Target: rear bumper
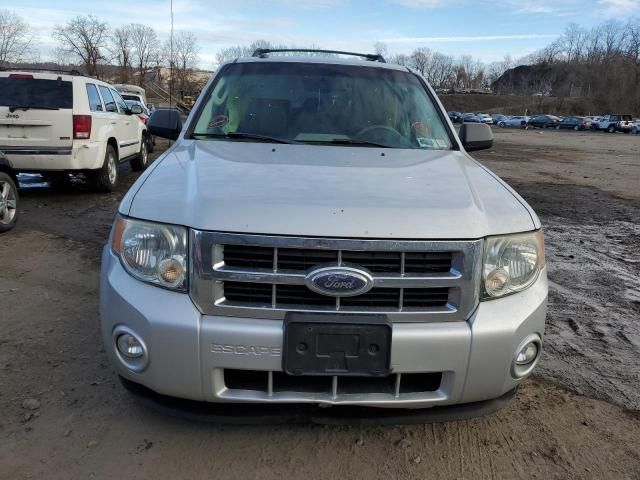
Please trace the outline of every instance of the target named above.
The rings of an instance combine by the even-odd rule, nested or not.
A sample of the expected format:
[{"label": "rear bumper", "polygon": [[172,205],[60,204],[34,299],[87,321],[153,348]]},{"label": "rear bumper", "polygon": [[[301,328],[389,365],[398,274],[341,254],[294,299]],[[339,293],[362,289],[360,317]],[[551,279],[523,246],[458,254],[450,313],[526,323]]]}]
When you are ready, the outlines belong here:
[{"label": "rear bumper", "polygon": [[[101,328],[106,351],[119,374],[130,381],[140,384],[159,394],[191,400],[219,403],[338,405],[411,409],[480,402],[498,398],[517,387],[523,378],[515,378],[510,374],[515,351],[524,338],[533,335],[543,338],[546,312],[547,282],[545,269],[533,286],[521,293],[500,299],[481,303],[469,319],[461,322],[413,323],[393,323],[390,367],[395,374],[441,372],[442,378],[438,389],[418,393],[394,394],[375,392],[315,392],[283,390],[274,391],[228,388],[225,382],[225,370],[250,370],[262,372],[282,372],[283,324],[281,320],[201,315],[188,295],[169,291],[137,281],[125,272],[117,259],[106,246],[103,255],[100,294]],[[119,359],[114,342],[114,329],[124,326],[137,334],[146,345],[149,363],[142,371],[133,372]]]},{"label": "rear bumper", "polygon": [[336,407],[324,408],[314,405],[276,405],[220,404],[182,399],[159,394],[142,385],[120,377],[123,386],[147,407],[161,413],[192,421],[222,424],[255,425],[291,423],[308,423],[328,425],[400,425],[438,423],[468,419],[492,414],[506,406],[516,394],[516,388],[495,399],[470,403],[421,409],[383,409],[367,407]]},{"label": "rear bumper", "polygon": [[0,145],[0,152],[4,152],[6,156],[11,162],[15,170],[24,172],[90,170],[100,168],[104,162],[105,144],[101,142],[88,142],[75,142],[72,146],[61,148],[35,147],[12,147]]}]

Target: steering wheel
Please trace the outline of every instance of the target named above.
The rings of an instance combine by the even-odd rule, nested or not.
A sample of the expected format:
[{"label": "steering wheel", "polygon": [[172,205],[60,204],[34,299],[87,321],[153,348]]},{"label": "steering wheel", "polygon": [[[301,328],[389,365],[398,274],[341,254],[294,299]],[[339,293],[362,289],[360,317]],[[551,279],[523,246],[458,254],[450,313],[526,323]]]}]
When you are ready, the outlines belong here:
[{"label": "steering wheel", "polygon": [[[406,141],[406,138],[399,132],[394,128],[389,126],[383,125],[372,125],[364,128],[357,132],[353,137],[357,138],[369,136],[373,136],[375,138],[379,138],[374,133],[378,132],[384,136],[385,133],[391,134],[401,141]],[[375,135],[369,135],[373,133]]]}]

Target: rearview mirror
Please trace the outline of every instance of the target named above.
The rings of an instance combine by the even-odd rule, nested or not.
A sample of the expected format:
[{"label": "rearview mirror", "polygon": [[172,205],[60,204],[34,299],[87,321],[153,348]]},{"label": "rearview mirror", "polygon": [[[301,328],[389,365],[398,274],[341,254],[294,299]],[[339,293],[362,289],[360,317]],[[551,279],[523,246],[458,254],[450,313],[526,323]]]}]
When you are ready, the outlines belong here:
[{"label": "rearview mirror", "polygon": [[156,136],[173,140],[177,139],[182,129],[182,121],[181,112],[176,109],[156,109],[151,115],[148,121],[147,126],[149,133]]},{"label": "rearview mirror", "polygon": [[493,144],[493,134],[490,127],[486,124],[482,123],[463,123],[459,133],[459,137],[466,151],[476,151],[491,148]]}]

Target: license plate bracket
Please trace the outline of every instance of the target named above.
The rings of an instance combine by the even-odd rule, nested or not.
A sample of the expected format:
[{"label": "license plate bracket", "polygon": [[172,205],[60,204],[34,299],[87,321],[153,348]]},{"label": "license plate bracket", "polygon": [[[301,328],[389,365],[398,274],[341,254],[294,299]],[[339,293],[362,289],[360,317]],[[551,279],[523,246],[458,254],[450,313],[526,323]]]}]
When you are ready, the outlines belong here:
[{"label": "license plate bracket", "polygon": [[387,376],[390,372],[390,357],[392,324],[385,315],[304,314],[292,313],[285,318],[284,329],[283,370],[289,375],[348,376]]}]

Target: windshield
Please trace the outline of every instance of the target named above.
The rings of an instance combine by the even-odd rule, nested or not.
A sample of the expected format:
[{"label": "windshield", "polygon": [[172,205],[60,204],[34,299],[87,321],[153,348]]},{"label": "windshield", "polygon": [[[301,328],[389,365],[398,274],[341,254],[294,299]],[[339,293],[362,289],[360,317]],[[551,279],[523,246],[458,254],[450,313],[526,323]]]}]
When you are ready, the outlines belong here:
[{"label": "windshield", "polygon": [[0,77],[0,106],[18,106],[38,108],[71,109],[73,104],[72,85],[70,81],[42,79],[37,79],[33,78],[29,75]]},{"label": "windshield", "polygon": [[206,93],[207,97],[194,122],[191,138],[236,141],[271,141],[332,145],[381,146],[389,148],[426,149],[450,149],[452,144],[437,109],[417,76],[409,72],[361,66],[282,62],[264,63],[238,63],[227,66],[220,74],[213,88]]}]

